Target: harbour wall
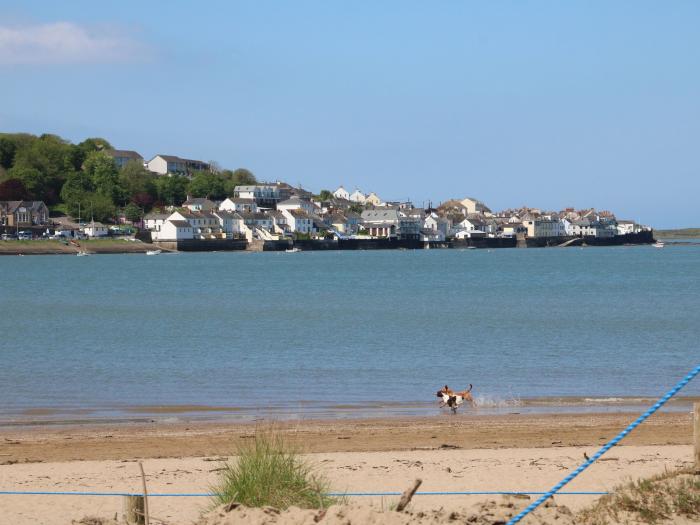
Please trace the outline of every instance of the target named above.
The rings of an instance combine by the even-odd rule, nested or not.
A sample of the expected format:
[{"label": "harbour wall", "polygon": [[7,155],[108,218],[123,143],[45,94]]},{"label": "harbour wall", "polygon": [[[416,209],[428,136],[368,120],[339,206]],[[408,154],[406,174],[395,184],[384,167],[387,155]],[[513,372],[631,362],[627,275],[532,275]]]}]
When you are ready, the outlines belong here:
[{"label": "harbour wall", "polygon": [[568,246],[605,246],[650,244],[655,242],[653,231],[642,231],[642,232],[619,235],[608,237],[582,236],[567,236],[549,237],[527,238],[525,240],[528,248],[543,247],[553,247],[560,246],[565,243],[569,243]]}]

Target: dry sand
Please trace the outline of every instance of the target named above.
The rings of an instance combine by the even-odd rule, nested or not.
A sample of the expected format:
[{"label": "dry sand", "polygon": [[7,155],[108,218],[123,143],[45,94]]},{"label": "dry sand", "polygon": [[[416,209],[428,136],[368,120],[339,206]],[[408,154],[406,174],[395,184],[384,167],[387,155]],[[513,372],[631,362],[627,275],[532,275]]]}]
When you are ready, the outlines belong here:
[{"label": "dry sand", "polygon": [[[415,478],[423,479],[422,491],[545,491],[583,460],[584,451],[589,455],[634,417],[630,415],[609,415],[473,417],[288,423],[279,425],[280,430],[305,445],[311,459],[328,475],[334,488],[343,492],[401,491]],[[18,429],[0,430],[0,490],[95,491],[140,492],[140,477],[136,458],[143,458],[150,492],[207,492],[237,440],[247,439],[256,430],[252,425],[194,424],[188,426],[174,425]],[[566,489],[591,491],[608,490],[622,482],[689,465],[692,457],[690,414],[661,414],[629,437],[631,445],[616,447]],[[86,515],[113,517],[121,512],[121,497],[0,496],[3,524],[67,524]],[[210,502],[205,498],[154,497],[150,499],[151,514],[171,524],[193,524]],[[413,509],[460,509],[484,500],[487,496],[415,496]],[[575,510],[594,501],[593,496],[558,496],[557,501]],[[352,498],[351,501],[386,509],[397,497]]]}]

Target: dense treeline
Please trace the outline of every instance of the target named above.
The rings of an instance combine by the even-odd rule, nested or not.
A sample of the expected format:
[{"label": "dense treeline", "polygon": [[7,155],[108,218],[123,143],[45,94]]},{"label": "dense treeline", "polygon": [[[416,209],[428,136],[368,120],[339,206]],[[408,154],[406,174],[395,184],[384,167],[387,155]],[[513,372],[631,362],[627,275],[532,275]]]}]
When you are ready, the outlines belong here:
[{"label": "dense treeline", "polygon": [[60,209],[77,218],[80,208],[83,217],[91,216],[100,221],[110,220],[121,210],[133,221],[151,209],[183,203],[187,195],[220,199],[231,196],[236,185],[255,183],[255,176],[246,169],[195,172],[191,179],[183,176],[158,176],[146,170],[140,161],[132,161],[119,170],[112,158],[103,152],[113,148],[107,140],[100,138],[89,138],[78,144],[73,144],[55,135],[45,134],[40,136],[19,133],[15,134],[0,134],[0,200],[42,200],[53,209]]}]

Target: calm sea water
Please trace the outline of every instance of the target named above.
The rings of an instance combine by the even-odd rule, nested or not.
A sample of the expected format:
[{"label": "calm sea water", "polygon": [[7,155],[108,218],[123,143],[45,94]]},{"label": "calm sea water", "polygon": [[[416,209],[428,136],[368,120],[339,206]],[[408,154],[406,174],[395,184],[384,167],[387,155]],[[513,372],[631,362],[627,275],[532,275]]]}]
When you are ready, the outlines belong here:
[{"label": "calm sea water", "polygon": [[[0,419],[152,416],[162,404],[187,413],[190,405],[227,408],[220,413],[233,417],[276,413],[290,417],[334,414],[436,412],[434,392],[445,383],[458,388],[472,383],[482,406],[548,405],[547,399],[566,397],[573,405],[588,398],[592,405],[616,398],[657,396],[700,362],[700,245],[658,249],[647,247],[473,250],[179,254],[150,257],[138,255],[0,257]],[[685,390],[686,395],[700,396],[700,380]]]}]

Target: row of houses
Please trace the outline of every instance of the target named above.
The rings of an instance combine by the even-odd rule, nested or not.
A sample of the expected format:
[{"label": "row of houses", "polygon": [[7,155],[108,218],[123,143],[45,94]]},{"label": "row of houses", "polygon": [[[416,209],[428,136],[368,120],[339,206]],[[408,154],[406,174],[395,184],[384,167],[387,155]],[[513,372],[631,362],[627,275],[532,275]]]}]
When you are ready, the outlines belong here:
[{"label": "row of houses", "polygon": [[[153,240],[212,239],[235,238],[274,240],[302,235],[319,238],[337,237],[413,239],[427,241],[443,241],[449,238],[510,237],[542,237],[585,236],[604,237],[637,232],[642,228],[631,221],[619,221],[609,212],[565,210],[561,212],[545,212],[529,208],[494,213],[479,200],[472,198],[444,203],[438,208],[417,208],[408,203],[382,203],[378,205],[364,205],[359,214],[354,211],[356,202],[337,197],[330,201],[317,200],[302,190],[272,184],[236,187],[234,196],[217,203],[205,198],[189,198],[180,209],[166,214],[150,214],[145,217],[145,227],[151,231]],[[282,194],[288,198],[280,200]]]},{"label": "row of houses", "polygon": [[166,241],[246,238],[248,241],[257,240],[278,240],[300,234],[312,237],[340,236],[351,235],[357,232],[360,216],[351,212],[318,215],[311,201],[294,197],[281,202],[273,209],[263,208],[252,198],[240,197],[232,197],[218,203],[202,198],[190,198],[177,210],[164,214],[151,213],[144,217],[144,227],[151,232],[151,236],[154,241]]}]

